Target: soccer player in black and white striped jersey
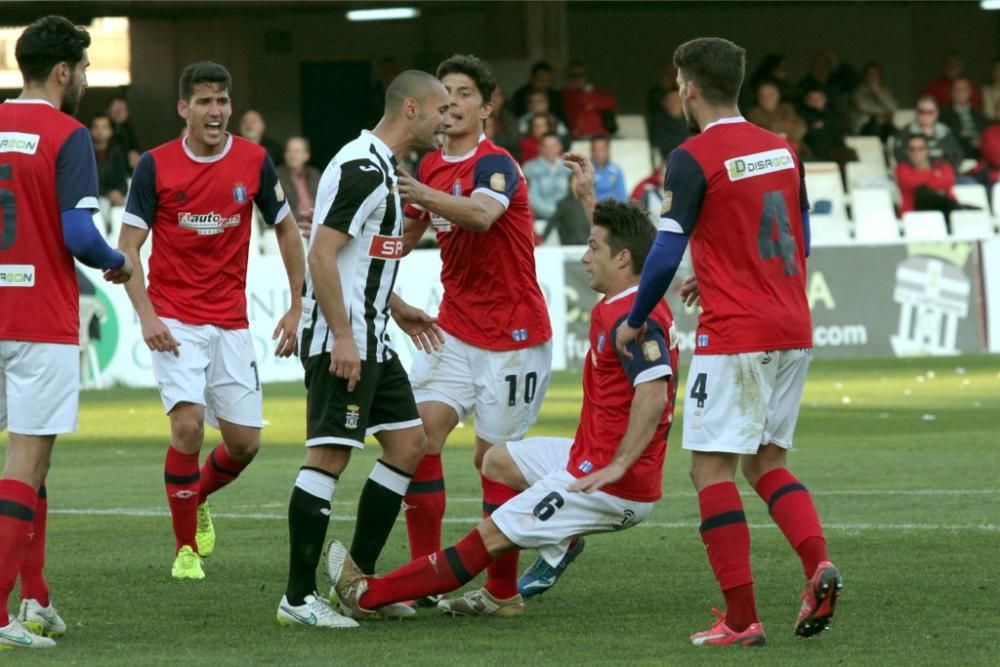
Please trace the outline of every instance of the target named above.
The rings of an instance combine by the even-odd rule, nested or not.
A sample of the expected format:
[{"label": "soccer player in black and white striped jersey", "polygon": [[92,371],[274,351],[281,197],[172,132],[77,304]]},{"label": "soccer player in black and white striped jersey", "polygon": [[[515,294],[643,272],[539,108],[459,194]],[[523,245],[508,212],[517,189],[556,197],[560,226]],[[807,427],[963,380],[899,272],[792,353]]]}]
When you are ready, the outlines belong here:
[{"label": "soccer player in black and white striped jersey", "polygon": [[[449,104],[446,90],[438,80],[425,72],[409,71],[401,73],[387,89],[384,115],[373,131],[365,131],[336,154],[321,177],[312,225],[300,336],[307,395],[307,458],[296,479],[289,507],[290,561],[288,585],[276,615],[281,624],[336,628],[357,626],[355,620],[337,614],[316,590],[316,571],[327,530],[335,486],[354,449],[363,447],[365,435],[374,435],[383,450],[361,493],[351,554],[360,567],[370,574],[395,521],[412,474],[426,450],[426,439],[407,374],[396,355],[386,331],[390,315],[419,348],[437,348],[444,339],[431,316],[404,303],[392,290],[403,249],[403,217],[397,185],[395,156],[434,146],[434,134],[442,125]],[[381,610],[387,616],[412,616],[415,612],[407,605],[395,604]]]}]

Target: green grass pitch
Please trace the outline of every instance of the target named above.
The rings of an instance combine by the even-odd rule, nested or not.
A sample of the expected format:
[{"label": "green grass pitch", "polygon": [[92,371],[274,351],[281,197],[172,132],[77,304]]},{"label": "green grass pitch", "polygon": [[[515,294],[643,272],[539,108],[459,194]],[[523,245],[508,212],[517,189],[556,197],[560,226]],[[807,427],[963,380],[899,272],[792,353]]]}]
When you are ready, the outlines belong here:
[{"label": "green grass pitch", "polygon": [[[770,522],[764,506],[741,481],[751,527],[755,579],[768,645],[761,649],[696,649],[686,644],[689,633],[706,628],[721,600],[696,531],[698,508],[686,474],[690,456],[680,448],[680,424],[676,423],[664,479],[665,495],[645,525],[615,535],[596,536],[553,591],[527,603],[525,616],[515,619],[453,619],[427,609],[411,622],[369,622],[350,632],[279,628],[273,616],[285,585],[287,557],[286,501],[303,454],[304,392],[298,384],[266,386],[264,443],[261,455],[240,481],[212,498],[219,544],[202,583],[171,580],[172,541],[162,482],[162,458],[169,428],[155,391],[120,389],[83,394],[79,434],[58,440],[48,486],[51,509],[47,571],[55,600],[70,629],[53,652],[0,653],[0,661],[88,664],[254,665],[259,664],[413,665],[468,664],[742,664],[891,665],[996,664],[997,556],[1000,551],[1000,435],[1000,358],[985,356],[942,359],[814,363],[806,391],[791,467],[813,493],[825,525],[831,554],[845,576],[845,588],[832,630],[813,640],[800,640],[791,634],[803,580],[797,558]],[[472,428],[456,430],[444,454],[449,497],[444,540],[452,543],[474,526],[479,514],[479,482],[471,463]],[[534,434],[573,435],[581,394],[578,373],[556,373]],[[356,498],[379,450],[375,445],[355,456],[336,493],[330,536],[350,541]],[[400,521],[378,565],[384,572],[407,561],[405,529]]]}]

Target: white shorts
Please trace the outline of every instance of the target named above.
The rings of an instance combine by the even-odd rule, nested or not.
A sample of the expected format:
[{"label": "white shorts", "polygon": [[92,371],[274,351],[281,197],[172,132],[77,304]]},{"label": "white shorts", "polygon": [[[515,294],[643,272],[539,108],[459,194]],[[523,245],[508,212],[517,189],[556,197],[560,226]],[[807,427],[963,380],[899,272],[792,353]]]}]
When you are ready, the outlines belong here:
[{"label": "white shorts", "polygon": [[582,535],[615,531],[631,527],[646,520],[655,503],[631,501],[600,491],[589,494],[567,491],[575,479],[566,469],[572,440],[567,438],[537,437],[507,444],[508,451],[530,486],[491,514],[491,518],[505,536],[521,548],[535,548],[548,563],[555,567],[562,560],[573,538]]},{"label": "white shorts", "polygon": [[475,414],[475,435],[494,444],[521,439],[536,420],[549,382],[552,357],[552,341],[533,347],[509,351],[490,351],[470,345],[443,331],[445,342],[439,351],[428,353],[417,350],[409,375],[417,404],[433,401],[445,403],[454,409],[460,420],[465,420],[471,412]]},{"label": "white shorts", "polygon": [[259,428],[263,427],[262,410],[262,395],[253,343],[248,329],[227,330],[211,325],[191,325],[169,318],[162,318],[174,337],[180,344],[178,357],[171,352],[152,352],[152,364],[155,378],[159,385],[164,408],[167,414],[181,401],[205,406],[205,420],[212,426],[218,429],[218,418],[237,425]]},{"label": "white shorts", "polygon": [[812,352],[808,349],[790,349],[786,350],[725,355],[694,355],[688,374],[684,410],[683,449],[696,451],[755,455],[761,445],[772,444],[790,450]]},{"label": "white shorts", "polygon": [[78,427],[80,376],[80,345],[0,340],[0,432],[6,429],[15,434],[41,436],[75,432]]}]

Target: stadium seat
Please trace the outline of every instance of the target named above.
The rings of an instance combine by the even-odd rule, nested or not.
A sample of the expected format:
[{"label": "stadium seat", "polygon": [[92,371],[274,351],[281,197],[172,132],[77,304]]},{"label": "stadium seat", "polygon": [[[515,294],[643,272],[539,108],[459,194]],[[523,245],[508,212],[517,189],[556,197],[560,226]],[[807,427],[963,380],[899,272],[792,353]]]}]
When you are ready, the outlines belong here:
[{"label": "stadium seat", "polygon": [[1000,219],[1000,181],[993,184],[992,188],[991,203],[994,216]]},{"label": "stadium seat", "polygon": [[966,158],[961,161],[957,174],[957,175],[961,175],[966,174],[976,168],[978,164],[978,160]]},{"label": "stadium seat", "polygon": [[896,127],[901,129],[911,122],[915,120],[916,116],[915,109],[899,109],[894,112],[893,122]]},{"label": "stadium seat", "polygon": [[978,207],[988,215],[990,211],[990,206],[988,194],[986,188],[978,184],[958,184],[953,187],[953,192],[957,201],[962,204],[970,205]]},{"label": "stadium seat", "polygon": [[994,234],[993,222],[987,213],[980,211],[956,211],[951,213],[952,238],[959,240],[974,240],[988,238]]},{"label": "stadium seat", "polygon": [[834,162],[804,162],[807,193],[812,207],[811,215],[826,215],[839,220],[847,220],[845,196],[839,166]]},{"label": "stadium seat", "polygon": [[866,162],[849,162],[845,164],[846,176],[846,185],[848,193],[857,188],[876,188],[891,189],[892,183],[884,164],[877,164]]},{"label": "stadium seat", "polygon": [[860,162],[866,164],[881,166],[884,172],[885,166],[885,158],[883,145],[881,141],[878,137],[870,136],[847,136],[845,140],[846,145],[857,153]]},{"label": "stadium seat", "polygon": [[863,220],[855,219],[855,239],[857,243],[868,244],[898,242],[900,238],[899,225],[894,213],[872,213],[865,216]]},{"label": "stadium seat", "polygon": [[845,219],[839,219],[825,215],[810,215],[811,244],[817,247],[850,245],[851,240],[849,221]]},{"label": "stadium seat", "polygon": [[942,241],[948,238],[947,227],[943,213],[936,211],[912,211],[904,214],[902,220],[904,235],[907,241]]},{"label": "stadium seat", "polygon": [[623,139],[637,139],[646,140],[648,139],[646,118],[640,114],[618,114],[616,118],[618,125],[618,131],[616,136]]},{"label": "stadium seat", "polygon": [[862,224],[870,217],[890,217],[895,218],[895,212],[891,192],[888,188],[855,188],[850,194],[851,216],[855,223],[856,227]]}]

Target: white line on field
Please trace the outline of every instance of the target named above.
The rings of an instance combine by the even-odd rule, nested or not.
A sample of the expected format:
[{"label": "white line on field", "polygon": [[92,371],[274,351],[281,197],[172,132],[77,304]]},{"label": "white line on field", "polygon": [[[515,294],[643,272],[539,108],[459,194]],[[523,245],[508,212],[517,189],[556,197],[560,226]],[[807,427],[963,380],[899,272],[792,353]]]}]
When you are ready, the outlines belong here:
[{"label": "white line on field", "polygon": [[[1000,525],[989,524],[881,523],[832,523],[823,525],[826,529],[850,532],[865,531],[919,531],[942,532],[1000,532]],[[150,517],[168,517],[170,512],[164,509],[113,508],[66,508],[48,510],[49,514],[87,516]],[[245,520],[287,520],[287,514],[256,513],[235,513],[213,512],[213,518]],[[647,528],[676,529],[697,529],[698,524],[691,522],[647,522],[638,525]],[[447,524],[473,525],[481,521],[481,517],[446,517],[442,521]],[[341,522],[352,522],[356,520],[355,516],[334,514],[330,520]],[[773,524],[753,524],[754,528],[778,528]]]}]

